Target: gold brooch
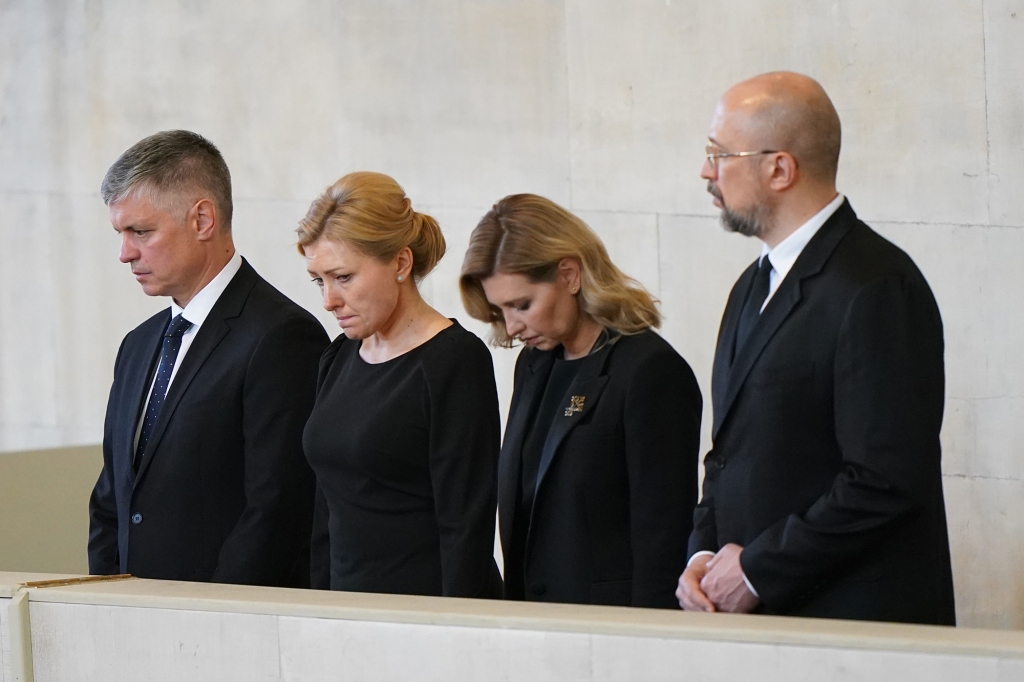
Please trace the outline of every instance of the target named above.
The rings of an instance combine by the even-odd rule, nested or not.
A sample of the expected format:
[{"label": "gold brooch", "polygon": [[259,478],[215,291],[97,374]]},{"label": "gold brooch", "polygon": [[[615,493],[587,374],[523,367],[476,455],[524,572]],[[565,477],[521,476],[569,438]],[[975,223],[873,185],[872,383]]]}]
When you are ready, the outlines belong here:
[{"label": "gold brooch", "polygon": [[572,396],[571,399],[570,405],[565,409],[564,416],[569,417],[574,413],[582,412],[585,402],[585,396]]}]

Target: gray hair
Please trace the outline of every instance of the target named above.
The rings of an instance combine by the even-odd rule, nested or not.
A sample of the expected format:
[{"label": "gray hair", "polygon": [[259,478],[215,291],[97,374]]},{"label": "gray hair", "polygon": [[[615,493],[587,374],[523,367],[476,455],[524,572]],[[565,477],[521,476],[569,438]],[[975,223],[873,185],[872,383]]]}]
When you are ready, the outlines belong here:
[{"label": "gray hair", "polygon": [[[108,205],[137,192],[152,191],[166,203],[172,202],[176,209],[184,211],[205,194],[216,206],[224,228],[230,229],[232,213],[231,183],[229,170],[220,152],[210,141],[198,134],[183,130],[162,131],[143,139],[124,152],[107,171],[100,187],[104,202]],[[183,209],[180,205],[187,201],[189,205]]]}]

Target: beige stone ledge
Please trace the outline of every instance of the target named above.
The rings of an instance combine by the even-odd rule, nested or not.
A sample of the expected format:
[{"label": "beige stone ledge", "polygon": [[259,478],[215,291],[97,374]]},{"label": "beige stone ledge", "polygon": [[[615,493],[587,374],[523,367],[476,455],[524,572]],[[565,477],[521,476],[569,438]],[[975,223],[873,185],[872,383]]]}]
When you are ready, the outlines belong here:
[{"label": "beige stone ledge", "polygon": [[[40,602],[302,617],[430,625],[715,641],[1006,658],[1024,658],[1024,632],[745,615],[693,613],[661,610],[351,593],[135,579],[112,582],[29,590],[30,602]],[[11,595],[20,583],[68,576],[0,572],[0,597]]]}]

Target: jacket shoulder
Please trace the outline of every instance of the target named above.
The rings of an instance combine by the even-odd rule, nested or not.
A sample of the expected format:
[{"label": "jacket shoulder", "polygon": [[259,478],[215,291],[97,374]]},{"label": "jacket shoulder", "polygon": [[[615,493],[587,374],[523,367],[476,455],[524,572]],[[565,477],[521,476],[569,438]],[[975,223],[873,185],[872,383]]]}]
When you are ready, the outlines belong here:
[{"label": "jacket shoulder", "polygon": [[677,350],[666,340],[650,328],[642,333],[621,337],[610,361],[608,370],[609,374],[620,374],[630,385],[644,391],[649,383],[670,379],[679,383],[680,387],[699,394],[698,382],[692,368]]},{"label": "jacket shoulder", "polygon": [[922,273],[914,261],[905,251],[857,218],[846,236],[837,247],[833,258],[832,269],[837,269],[861,283],[865,283],[887,277],[900,276],[925,281]]},{"label": "jacket shoulder", "polygon": [[314,315],[281,292],[268,282],[257,275],[258,279],[252,289],[246,302],[243,312],[257,313],[261,317],[271,324],[287,320],[295,321],[301,323],[322,326]]},{"label": "jacket shoulder", "polygon": [[138,342],[142,341],[147,342],[158,334],[162,334],[166,327],[170,319],[169,307],[164,309],[153,315],[129,332],[124,338],[122,344],[125,348],[129,348]]},{"label": "jacket shoulder", "polygon": [[668,362],[687,364],[683,358],[669,342],[651,328],[636,334],[624,335],[618,340],[611,360],[638,366],[645,365],[656,360]]}]

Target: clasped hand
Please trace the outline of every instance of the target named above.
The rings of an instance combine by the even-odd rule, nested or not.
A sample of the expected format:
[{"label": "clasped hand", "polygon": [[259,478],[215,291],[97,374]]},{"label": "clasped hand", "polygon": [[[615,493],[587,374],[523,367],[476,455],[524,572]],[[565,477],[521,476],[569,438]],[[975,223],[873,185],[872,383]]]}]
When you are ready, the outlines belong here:
[{"label": "clasped hand", "polygon": [[679,579],[676,595],[682,608],[688,610],[699,610],[709,612],[718,611],[736,613],[750,613],[760,601],[746,585],[740,559],[744,547],[731,543],[724,546],[713,556],[701,556],[696,558],[688,565]]}]

